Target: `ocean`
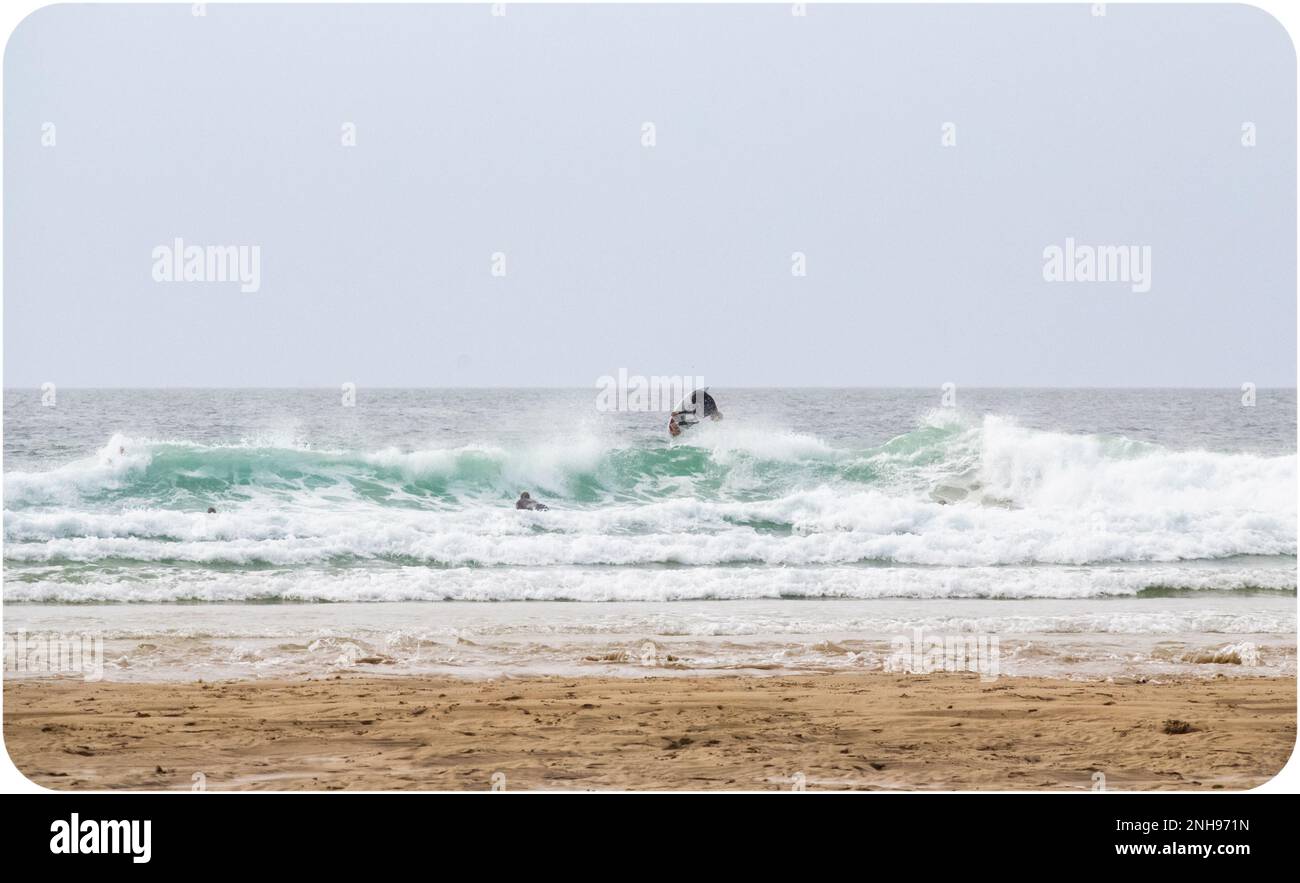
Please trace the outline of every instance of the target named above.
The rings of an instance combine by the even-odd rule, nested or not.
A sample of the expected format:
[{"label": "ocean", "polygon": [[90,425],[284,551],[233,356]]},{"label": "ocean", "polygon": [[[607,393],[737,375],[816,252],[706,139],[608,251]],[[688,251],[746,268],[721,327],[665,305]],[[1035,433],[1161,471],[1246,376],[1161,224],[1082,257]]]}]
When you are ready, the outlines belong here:
[{"label": "ocean", "polygon": [[[901,641],[923,636],[994,637],[1003,673],[1089,678],[1296,673],[1296,391],[1263,389],[1248,408],[1240,390],[958,389],[951,408],[936,389],[714,389],[723,416],[670,441],[663,412],[600,412],[595,389],[359,390],[350,408],[337,390],[61,390],[48,408],[37,390],[6,389],[4,400],[4,632],[93,634],[103,638],[108,679],[177,679],[431,672],[463,675],[773,673],[886,669]],[[550,506],[542,513],[514,509],[521,490]]]}]

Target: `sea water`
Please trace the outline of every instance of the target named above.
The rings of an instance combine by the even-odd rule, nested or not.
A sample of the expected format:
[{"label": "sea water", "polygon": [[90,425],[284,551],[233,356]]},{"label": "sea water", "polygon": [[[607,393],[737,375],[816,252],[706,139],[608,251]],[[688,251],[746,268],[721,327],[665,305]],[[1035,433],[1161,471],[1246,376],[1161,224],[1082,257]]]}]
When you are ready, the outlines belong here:
[{"label": "sea water", "polygon": [[[174,678],[428,672],[484,676],[520,674],[669,674],[887,669],[892,646],[916,635],[996,637],[1004,673],[1080,677],[1294,673],[1296,637],[1296,391],[1262,389],[1249,407],[1238,390],[958,390],[954,407],[942,407],[940,390],[714,389],[724,417],[669,439],[665,413],[601,411],[594,390],[359,390],[351,407],[337,390],[60,390],[52,407],[34,390],[6,390],[4,405],[4,631],[91,633],[104,637],[107,678]],[[514,509],[521,490],[549,505],[545,513]]]}]

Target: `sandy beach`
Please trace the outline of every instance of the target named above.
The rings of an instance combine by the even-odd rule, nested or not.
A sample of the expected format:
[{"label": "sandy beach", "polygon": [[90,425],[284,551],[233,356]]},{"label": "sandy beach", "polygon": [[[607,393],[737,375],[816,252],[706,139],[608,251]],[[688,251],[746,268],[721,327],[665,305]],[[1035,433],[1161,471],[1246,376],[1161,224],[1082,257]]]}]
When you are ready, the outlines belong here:
[{"label": "sandy beach", "polygon": [[418,677],[149,684],[46,680],[8,681],[4,687],[4,739],[13,762],[35,783],[54,789],[244,790],[321,789],[508,790],[758,790],[1093,789],[1102,780],[1110,790],[1248,789],[1267,781],[1286,763],[1296,736],[1296,680],[1284,677],[1116,683],[1024,678],[866,673],[772,678],[538,678],[479,681]]}]

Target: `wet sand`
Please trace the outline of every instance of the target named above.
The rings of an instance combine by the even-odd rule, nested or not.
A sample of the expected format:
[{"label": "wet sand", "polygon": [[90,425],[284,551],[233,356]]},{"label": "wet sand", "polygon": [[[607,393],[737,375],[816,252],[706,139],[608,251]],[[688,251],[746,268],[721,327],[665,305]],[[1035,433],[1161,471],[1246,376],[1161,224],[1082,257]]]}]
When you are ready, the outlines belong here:
[{"label": "wet sand", "polygon": [[768,678],[541,678],[471,681],[432,677],[346,677],[323,680],[198,683],[89,683],[79,680],[7,680],[4,686],[4,739],[12,760],[33,782],[54,789],[319,789],[524,790],[910,790],[923,789],[1110,790],[1247,789],[1267,781],[1286,764],[1296,736],[1296,679],[1280,677],[1114,683],[1007,677],[987,682],[974,675],[851,674]]}]

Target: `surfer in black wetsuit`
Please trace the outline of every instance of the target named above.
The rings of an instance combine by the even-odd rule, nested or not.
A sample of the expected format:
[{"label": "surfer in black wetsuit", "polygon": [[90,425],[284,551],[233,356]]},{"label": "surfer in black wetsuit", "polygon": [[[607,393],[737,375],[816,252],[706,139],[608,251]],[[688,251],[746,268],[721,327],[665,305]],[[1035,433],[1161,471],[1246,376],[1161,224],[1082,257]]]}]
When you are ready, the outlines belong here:
[{"label": "surfer in black wetsuit", "polygon": [[532,499],[529,492],[522,492],[519,499],[516,503],[516,508],[520,510],[545,511],[549,509],[546,505]]},{"label": "surfer in black wetsuit", "polygon": [[[668,428],[669,433],[673,437],[679,436],[683,430],[698,421],[698,417],[706,417],[714,421],[722,419],[722,412],[717,408],[715,400],[706,390],[699,390],[694,392],[682,403],[683,407],[671,413]],[[703,402],[701,406],[696,396],[702,397]]]}]

